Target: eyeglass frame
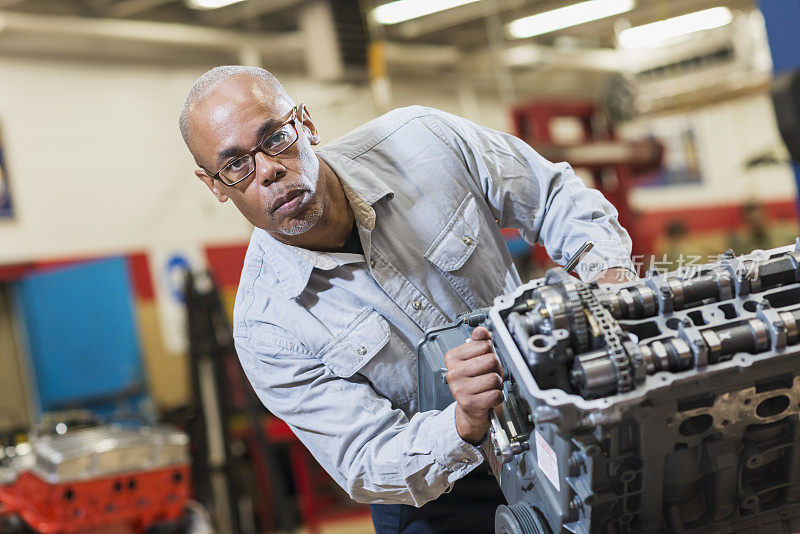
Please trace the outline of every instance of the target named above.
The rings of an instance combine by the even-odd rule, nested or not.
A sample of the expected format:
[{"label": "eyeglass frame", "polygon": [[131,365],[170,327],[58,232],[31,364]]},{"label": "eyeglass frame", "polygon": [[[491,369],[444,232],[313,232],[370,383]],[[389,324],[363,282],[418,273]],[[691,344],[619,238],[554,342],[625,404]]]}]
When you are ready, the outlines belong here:
[{"label": "eyeglass frame", "polygon": [[[262,152],[268,156],[274,157],[284,152],[293,146],[299,138],[299,132],[295,123],[300,117],[297,115],[303,110],[303,104],[299,103],[298,105],[294,106],[290,112],[289,118],[264,136],[262,140],[251,150],[231,159],[224,164],[217,173],[210,175],[212,179],[217,179],[227,186],[234,186],[250,177],[256,171],[255,157],[258,152]],[[267,152],[262,146],[271,136],[287,124],[291,124],[295,132],[295,137],[294,141],[278,152],[274,154]],[[253,168],[248,174],[236,181],[230,183],[219,174],[229,165],[234,161],[245,156],[249,156],[253,161]],[[203,171],[209,174],[205,169]]]}]

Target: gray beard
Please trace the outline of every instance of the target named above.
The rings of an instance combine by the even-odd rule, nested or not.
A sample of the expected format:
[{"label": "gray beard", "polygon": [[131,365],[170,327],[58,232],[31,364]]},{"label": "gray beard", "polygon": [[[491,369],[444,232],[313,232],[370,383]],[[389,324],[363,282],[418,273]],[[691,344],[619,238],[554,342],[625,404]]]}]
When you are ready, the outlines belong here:
[{"label": "gray beard", "polygon": [[300,219],[294,219],[281,229],[282,235],[293,236],[300,235],[308,231],[316,225],[322,217],[323,211],[321,206],[316,205],[314,206],[310,206]]}]

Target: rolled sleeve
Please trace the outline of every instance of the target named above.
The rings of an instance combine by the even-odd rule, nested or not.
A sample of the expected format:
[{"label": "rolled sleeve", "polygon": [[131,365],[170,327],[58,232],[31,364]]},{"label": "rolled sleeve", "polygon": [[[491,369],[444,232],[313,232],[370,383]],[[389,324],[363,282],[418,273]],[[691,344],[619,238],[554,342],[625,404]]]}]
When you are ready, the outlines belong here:
[{"label": "rolled sleeve", "polygon": [[594,242],[594,249],[586,256],[576,270],[583,280],[589,280],[602,270],[614,267],[634,268],[630,259],[631,241],[625,229],[618,223],[618,212],[597,190],[588,188],[567,163],[554,163],[545,159],[523,141],[511,135],[479,126],[465,119],[432,109],[433,127],[463,160],[501,227],[518,229],[528,243],[541,243],[555,262],[565,264],[587,240]]},{"label": "rolled sleeve", "polygon": [[355,501],[369,503],[406,504],[420,506],[436,498],[483,461],[480,449],[462,440],[455,428],[454,404],[442,411],[418,413],[409,418],[373,389],[367,380],[357,374],[347,379],[337,376],[316,357],[286,342],[272,342],[236,337],[236,346],[243,368],[258,396],[270,412],[284,420],[319,462]]},{"label": "rolled sleeve", "polygon": [[[630,249],[620,245],[618,242],[612,241],[603,242],[593,241],[596,245],[593,249],[586,253],[581,261],[578,265],[575,270],[582,280],[587,281],[591,281],[604,271],[614,268],[623,268],[629,270],[633,275],[637,275],[635,266],[630,257]],[[568,257],[565,261],[569,261],[572,257]]]}]

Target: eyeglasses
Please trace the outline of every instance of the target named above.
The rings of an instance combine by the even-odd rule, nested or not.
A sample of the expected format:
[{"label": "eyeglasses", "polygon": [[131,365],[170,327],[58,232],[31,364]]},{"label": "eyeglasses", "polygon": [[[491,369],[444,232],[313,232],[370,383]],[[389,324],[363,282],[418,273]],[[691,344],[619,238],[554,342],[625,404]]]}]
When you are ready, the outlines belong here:
[{"label": "eyeglasses", "polygon": [[298,140],[298,134],[295,122],[299,118],[298,114],[302,107],[302,103],[293,108],[288,119],[266,137],[254,148],[249,153],[237,157],[223,166],[212,178],[219,179],[225,184],[229,186],[235,185],[249,177],[255,170],[255,153],[261,152],[274,157],[291,147]]}]

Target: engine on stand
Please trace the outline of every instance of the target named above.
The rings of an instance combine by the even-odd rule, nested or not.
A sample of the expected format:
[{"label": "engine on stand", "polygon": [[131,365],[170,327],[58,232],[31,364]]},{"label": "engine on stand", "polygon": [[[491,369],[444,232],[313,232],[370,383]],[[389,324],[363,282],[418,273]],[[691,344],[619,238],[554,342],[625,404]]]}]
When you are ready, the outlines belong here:
[{"label": "engine on stand", "polygon": [[87,530],[96,531],[126,523],[128,531],[143,532],[148,529],[165,532],[178,531],[185,526],[183,520],[190,497],[188,437],[184,433],[166,426],[132,428],[118,425],[105,425],[68,431],[65,426],[59,433],[32,436],[30,441],[11,447],[0,456],[0,519],[6,518],[5,524],[19,525],[18,530],[48,533],[69,533]]},{"label": "engine on stand", "polygon": [[482,322],[492,333],[495,350],[503,364],[505,400],[491,430],[501,487],[509,505],[497,508],[496,531],[503,534],[556,533],[605,534],[628,533],[791,533],[800,531],[800,316],[800,245],[735,257],[729,250],[716,262],[623,284],[585,284],[559,267],[497,299],[487,313],[475,312],[451,325],[428,332],[419,349],[420,409],[441,409],[452,401],[443,376],[443,354],[466,339],[474,326]]}]

